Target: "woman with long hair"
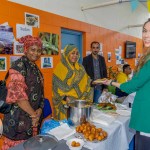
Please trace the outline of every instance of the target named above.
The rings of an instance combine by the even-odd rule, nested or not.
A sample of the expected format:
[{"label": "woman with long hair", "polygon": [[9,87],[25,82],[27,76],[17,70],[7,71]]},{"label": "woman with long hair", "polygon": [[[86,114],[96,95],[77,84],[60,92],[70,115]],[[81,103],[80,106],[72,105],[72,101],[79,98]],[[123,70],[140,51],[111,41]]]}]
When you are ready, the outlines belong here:
[{"label": "woman with long hair", "polygon": [[136,134],[135,139],[136,145],[136,150],[150,150],[150,97],[149,99],[150,95],[150,19],[149,19],[144,23],[143,28],[142,34],[143,46],[143,55],[140,60],[138,65],[135,71],[135,74],[133,78],[129,81],[125,83],[121,84],[118,83],[113,81],[114,80],[107,80],[103,81],[103,84],[110,85],[112,85],[119,88],[123,91],[129,94],[133,92],[136,92],[136,94],[133,105],[132,109],[131,118],[130,122],[129,127],[134,129],[137,131]]}]

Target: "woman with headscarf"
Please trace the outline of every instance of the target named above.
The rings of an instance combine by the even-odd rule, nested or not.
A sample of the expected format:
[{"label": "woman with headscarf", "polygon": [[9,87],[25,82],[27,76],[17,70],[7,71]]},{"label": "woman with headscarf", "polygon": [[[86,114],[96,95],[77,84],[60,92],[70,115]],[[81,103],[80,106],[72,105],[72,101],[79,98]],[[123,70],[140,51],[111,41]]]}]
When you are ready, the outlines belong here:
[{"label": "woman with headscarf", "polygon": [[76,46],[70,44],[65,47],[62,56],[61,61],[56,67],[53,74],[53,95],[54,113],[54,118],[58,120],[61,120],[67,118],[67,110],[64,106],[67,102],[72,101],[76,99],[85,100],[91,101],[92,103],[93,97],[93,89],[90,87],[91,81],[87,74],[86,73],[84,67],[80,64],[78,62],[79,58],[79,54],[78,50]]},{"label": "woman with headscarf", "polygon": [[35,63],[40,57],[42,52],[42,43],[40,39],[36,37],[33,37],[29,35],[29,36],[22,37],[19,41],[19,42],[24,44],[24,54],[26,54],[16,61],[14,63],[10,69],[9,70],[9,76],[10,80],[8,84],[7,83],[8,94],[7,92],[6,102],[12,104],[12,106],[11,111],[7,114],[4,115],[3,124],[4,127],[3,134],[5,138],[3,143],[2,150],[7,150],[11,147],[12,147],[37,134],[38,132],[38,126],[40,125],[41,121],[41,117],[42,111],[44,104],[43,82],[43,78],[42,74]]}]

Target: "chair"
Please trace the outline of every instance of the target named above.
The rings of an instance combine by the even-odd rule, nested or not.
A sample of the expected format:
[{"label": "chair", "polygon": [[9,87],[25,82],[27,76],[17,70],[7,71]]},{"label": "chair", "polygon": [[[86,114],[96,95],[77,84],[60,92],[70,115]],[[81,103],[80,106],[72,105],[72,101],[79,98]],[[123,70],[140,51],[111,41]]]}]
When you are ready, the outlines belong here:
[{"label": "chair", "polygon": [[48,117],[48,116],[52,114],[52,111],[50,103],[48,99],[46,98],[45,97],[44,102],[43,115],[44,119]]}]

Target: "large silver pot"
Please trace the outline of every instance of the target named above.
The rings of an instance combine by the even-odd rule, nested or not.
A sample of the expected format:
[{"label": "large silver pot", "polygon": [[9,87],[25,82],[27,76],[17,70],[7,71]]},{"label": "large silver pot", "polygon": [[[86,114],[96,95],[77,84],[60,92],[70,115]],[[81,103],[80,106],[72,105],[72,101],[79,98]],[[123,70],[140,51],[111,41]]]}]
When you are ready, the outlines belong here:
[{"label": "large silver pot", "polygon": [[93,109],[92,106],[93,105],[85,100],[73,100],[75,101],[70,104],[68,104],[69,108],[68,109],[68,122],[69,120],[72,124],[72,125],[76,126],[83,123],[87,121],[90,121],[90,117]]}]

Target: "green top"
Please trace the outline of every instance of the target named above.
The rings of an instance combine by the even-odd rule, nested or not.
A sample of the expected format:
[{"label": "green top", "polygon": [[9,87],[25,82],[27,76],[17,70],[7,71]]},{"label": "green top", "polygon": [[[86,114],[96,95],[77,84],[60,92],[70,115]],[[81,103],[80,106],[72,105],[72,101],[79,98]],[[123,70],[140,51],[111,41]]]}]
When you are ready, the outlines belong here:
[{"label": "green top", "polygon": [[136,92],[136,94],[133,105],[132,110],[130,123],[129,127],[134,129],[138,131],[149,133],[150,133],[150,60],[148,60],[135,76],[128,82],[121,84],[120,89],[125,92],[131,94],[129,93]]}]

